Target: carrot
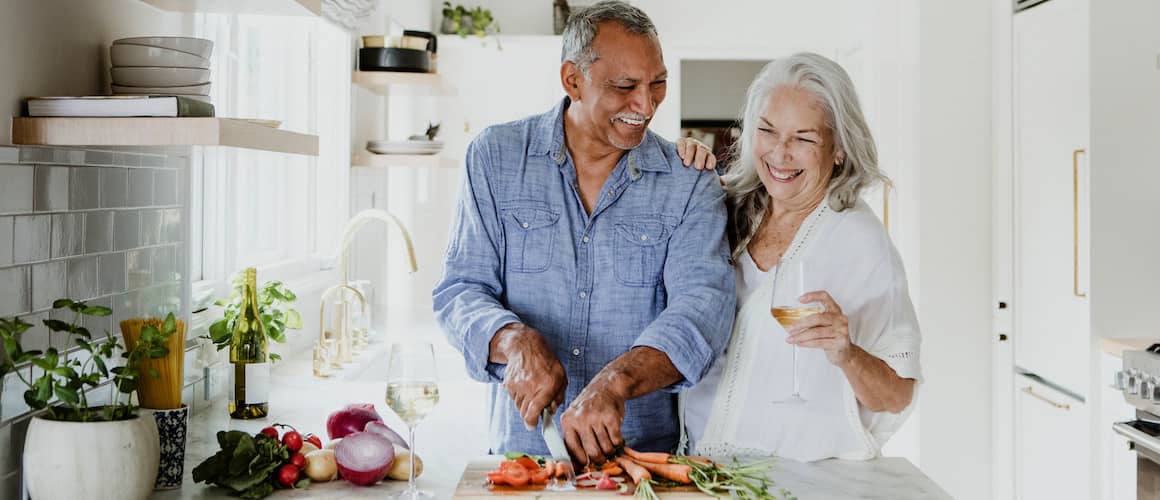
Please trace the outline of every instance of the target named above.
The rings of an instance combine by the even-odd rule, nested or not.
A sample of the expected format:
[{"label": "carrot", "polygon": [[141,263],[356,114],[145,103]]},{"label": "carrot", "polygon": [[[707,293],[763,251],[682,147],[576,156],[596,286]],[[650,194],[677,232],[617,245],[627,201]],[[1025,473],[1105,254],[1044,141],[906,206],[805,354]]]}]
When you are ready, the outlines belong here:
[{"label": "carrot", "polygon": [[[614,465],[609,467],[603,468],[600,472],[606,475],[613,476],[619,475],[623,473],[623,469],[620,466]],[[608,463],[614,463],[613,461]]]},{"label": "carrot", "polygon": [[667,464],[673,455],[661,452],[640,452],[632,449],[626,446],[624,449],[624,454],[637,462],[646,463]]},{"label": "carrot", "polygon": [[554,477],[559,478],[567,478],[567,469],[565,464],[562,460],[558,462],[556,462],[556,466],[555,470]]},{"label": "carrot", "polygon": [[531,458],[525,455],[515,460],[518,463],[526,468],[529,472],[533,473],[539,470],[540,468],[539,464]]},{"label": "carrot", "polygon": [[692,482],[690,475],[692,471],[692,467],[687,465],[670,463],[663,464],[648,462],[642,462],[636,461],[638,465],[646,469],[651,473],[661,477],[667,479],[683,484],[691,484]]},{"label": "carrot", "polygon": [[503,473],[498,471],[493,471],[486,474],[488,479],[492,484],[499,485],[503,485],[507,484],[505,479]]},{"label": "carrot", "polygon": [[619,456],[614,459],[628,474],[632,479],[633,483],[638,485],[641,484],[642,480],[650,480],[652,477],[649,471],[626,456]]},{"label": "carrot", "polygon": [[686,456],[688,455],[680,457],[688,460],[706,465],[711,465],[714,463],[709,458],[698,456]]}]

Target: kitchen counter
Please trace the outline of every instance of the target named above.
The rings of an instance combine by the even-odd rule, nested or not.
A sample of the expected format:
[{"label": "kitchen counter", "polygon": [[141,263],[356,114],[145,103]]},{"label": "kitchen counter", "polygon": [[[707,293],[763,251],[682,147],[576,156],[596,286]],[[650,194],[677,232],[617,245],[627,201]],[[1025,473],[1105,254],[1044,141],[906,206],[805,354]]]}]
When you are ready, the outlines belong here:
[{"label": "kitchen counter", "polygon": [[[406,437],[406,427],[384,406],[385,384],[384,347],[376,346],[365,353],[364,369],[359,373],[349,373],[328,379],[315,378],[310,373],[310,360],[306,357],[279,362],[272,373],[270,416],[265,419],[248,421],[229,419],[223,401],[219,401],[191,416],[183,488],[156,492],[149,498],[156,500],[223,499],[230,498],[223,489],[192,482],[192,468],[218,450],[215,435],[218,430],[242,430],[253,433],[276,422],[294,425],[303,433],[311,432],[325,436],[325,419],[330,412],[353,402],[375,402],[386,423]],[[418,479],[419,486],[436,494],[436,498],[451,498],[468,460],[486,459],[485,387],[465,377],[461,359],[443,340],[433,339],[440,376],[441,401],[436,410],[418,428],[416,437],[418,454],[424,462],[424,472]],[[908,461],[902,458],[882,458],[868,461],[829,460],[815,463],[781,462],[772,477],[779,487],[786,488],[801,500],[861,498],[904,499],[947,499],[952,498]],[[268,498],[275,500],[282,498],[385,498],[389,492],[405,489],[405,481],[386,481],[372,487],[358,487],[344,481],[313,484],[306,490],[280,490]]]}]

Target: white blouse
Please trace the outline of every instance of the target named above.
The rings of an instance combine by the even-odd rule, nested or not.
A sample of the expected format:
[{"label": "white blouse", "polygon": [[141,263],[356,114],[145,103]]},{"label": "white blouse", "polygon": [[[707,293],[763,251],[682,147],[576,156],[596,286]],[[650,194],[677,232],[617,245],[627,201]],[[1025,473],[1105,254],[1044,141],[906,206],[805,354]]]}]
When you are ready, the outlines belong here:
[{"label": "white blouse", "polygon": [[[918,387],[910,405],[899,414],[877,413],[861,408],[843,371],[829,362],[821,349],[798,348],[798,372],[803,403],[779,403],[792,389],[792,345],[785,343],[786,332],[769,314],[772,272],[761,271],[746,251],[736,262],[738,303],[740,307],[727,351],[714,362],[703,381],[681,394],[681,409],[688,452],[700,455],[774,455],[806,462],[828,458],[873,459],[913,409]],[[920,334],[901,259],[876,215],[863,201],[842,212],[833,212],[826,199],[805,219],[785,253],[786,257],[808,256],[817,272],[808,279],[817,288],[829,292],[848,317],[851,341],[888,364],[901,377],[921,381],[919,357]]]}]

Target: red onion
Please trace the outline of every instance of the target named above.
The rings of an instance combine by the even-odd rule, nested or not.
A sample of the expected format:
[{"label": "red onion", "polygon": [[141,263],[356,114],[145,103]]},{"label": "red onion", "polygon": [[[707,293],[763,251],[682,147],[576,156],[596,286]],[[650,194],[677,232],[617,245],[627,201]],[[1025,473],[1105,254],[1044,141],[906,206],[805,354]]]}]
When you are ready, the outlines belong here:
[{"label": "red onion", "polygon": [[367,422],[364,431],[378,434],[388,439],[395,445],[407,450],[410,449],[405,440],[397,433],[384,423],[380,421]]},{"label": "red onion", "polygon": [[362,486],[370,486],[382,480],[391,469],[395,457],[393,444],[383,436],[368,432],[357,432],[346,437],[335,447],[334,454],[338,469],[342,478],[354,484]]},{"label": "red onion", "polygon": [[330,439],[342,438],[351,434],[363,431],[367,423],[373,421],[381,421],[382,417],[375,411],[373,404],[365,403],[363,404],[351,404],[343,409],[335,411],[329,415],[326,425],[328,434]]}]

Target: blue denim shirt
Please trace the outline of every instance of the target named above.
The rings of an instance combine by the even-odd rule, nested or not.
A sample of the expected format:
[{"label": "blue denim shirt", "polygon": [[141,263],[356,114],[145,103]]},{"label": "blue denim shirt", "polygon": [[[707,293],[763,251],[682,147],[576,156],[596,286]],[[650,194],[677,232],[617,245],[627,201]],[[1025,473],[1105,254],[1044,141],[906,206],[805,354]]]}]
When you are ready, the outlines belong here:
[{"label": "blue denim shirt", "polygon": [[435,315],[450,342],[463,353],[468,374],[476,380],[490,382],[489,423],[491,452],[519,451],[537,454],[549,453],[539,430],[528,431],[502,384],[504,366],[488,363],[489,344],[494,333],[508,323],[521,322],[539,330],[564,367],[568,379],[565,408],[605,365],[635,346],[648,346],[664,352],[684,377],[682,383],[627,402],[622,431],[626,443],[641,450],[672,451],[680,436],[674,391],[697,383],[727,342],[735,311],[734,275],[724,234],[726,219],[724,193],[714,172],[683,168],[674,145],[649,131],[641,145],[624,154],[608,178],[590,216],[582,206],[575,168],[564,142],[563,113],[570,101],[566,98],[549,113],[486,128],[468,147],[465,177],[441,280],[433,291]]}]

